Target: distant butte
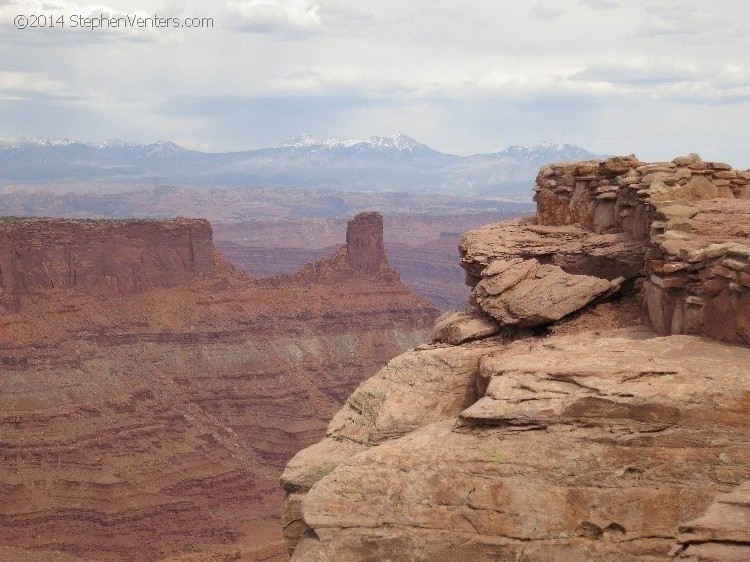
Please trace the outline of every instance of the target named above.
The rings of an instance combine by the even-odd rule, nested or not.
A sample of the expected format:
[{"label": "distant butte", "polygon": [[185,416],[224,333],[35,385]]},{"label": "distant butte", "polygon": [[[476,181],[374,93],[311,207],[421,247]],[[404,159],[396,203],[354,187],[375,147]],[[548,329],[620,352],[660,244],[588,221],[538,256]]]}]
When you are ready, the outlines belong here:
[{"label": "distant butte", "polygon": [[393,282],[399,279],[398,275],[388,262],[385,251],[383,235],[383,216],[373,211],[359,214],[348,222],[346,232],[346,244],[331,256],[317,261],[302,268],[295,277],[299,279],[312,280],[319,282],[330,282],[336,280],[366,278],[380,279],[386,282]]}]

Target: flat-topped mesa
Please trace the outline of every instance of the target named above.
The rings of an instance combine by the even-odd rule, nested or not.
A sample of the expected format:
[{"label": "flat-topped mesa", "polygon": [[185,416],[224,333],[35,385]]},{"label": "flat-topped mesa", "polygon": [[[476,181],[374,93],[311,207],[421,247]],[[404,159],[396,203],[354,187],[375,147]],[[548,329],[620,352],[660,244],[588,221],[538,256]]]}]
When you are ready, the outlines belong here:
[{"label": "flat-topped mesa", "polygon": [[349,244],[337,253],[341,276],[326,283],[294,278],[254,279],[234,272],[212,248],[210,224],[201,220],[131,221],[0,220],[0,275],[20,304],[16,314],[0,313],[0,560],[16,560],[24,554],[5,553],[7,546],[29,549],[28,560],[59,559],[39,551],[61,551],[89,560],[155,560],[192,553],[191,560],[253,559],[278,560],[273,547],[260,547],[277,537],[274,527],[279,509],[278,471],[295,452],[322,437],[328,420],[357,385],[392,357],[425,341],[438,311],[397,279],[391,283],[378,276],[385,267],[379,217],[354,220]]},{"label": "flat-topped mesa", "polygon": [[389,264],[385,251],[383,235],[383,216],[377,212],[364,212],[358,214],[347,222],[346,244],[331,256],[305,266],[294,276],[298,279],[306,281],[328,282],[356,277],[365,277],[385,281],[398,281],[399,277]]},{"label": "flat-topped mesa", "polygon": [[211,226],[207,220],[181,218],[166,220],[92,220],[8,217],[0,219],[0,302],[7,310],[18,310],[20,295],[50,290],[71,290],[77,293],[95,295],[120,295],[136,293],[155,287],[171,287],[194,279],[213,275],[216,268]]}]

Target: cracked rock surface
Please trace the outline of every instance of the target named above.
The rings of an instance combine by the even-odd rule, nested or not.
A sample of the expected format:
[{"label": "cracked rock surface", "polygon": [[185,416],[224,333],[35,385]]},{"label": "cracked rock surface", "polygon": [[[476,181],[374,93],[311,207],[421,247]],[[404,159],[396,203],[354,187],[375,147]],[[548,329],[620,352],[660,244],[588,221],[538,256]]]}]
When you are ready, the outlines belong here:
[{"label": "cracked rock surface", "polygon": [[674,532],[680,523],[699,516],[716,493],[727,492],[750,476],[750,442],[745,438],[750,425],[750,383],[744,366],[750,364],[750,350],[690,336],[655,337],[652,332],[621,330],[599,335],[560,336],[534,343],[524,340],[503,348],[484,347],[479,367],[480,378],[489,380],[485,395],[458,416],[449,416],[347,459],[313,487],[300,503],[305,522],[315,531],[301,541],[294,560],[450,559],[452,555],[464,560],[574,560],[664,560],[674,544]]}]

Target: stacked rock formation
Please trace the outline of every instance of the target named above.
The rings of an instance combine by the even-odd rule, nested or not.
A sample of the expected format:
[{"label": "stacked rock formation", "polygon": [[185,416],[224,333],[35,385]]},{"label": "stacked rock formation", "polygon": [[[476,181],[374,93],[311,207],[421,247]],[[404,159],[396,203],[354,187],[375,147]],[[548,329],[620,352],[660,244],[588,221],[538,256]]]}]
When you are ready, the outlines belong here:
[{"label": "stacked rock formation", "polygon": [[420,346],[396,358],[354,392],[329,425],[325,440],[295,455],[281,478],[287,494],[283,516],[285,536],[293,560],[601,560],[633,561],[747,559],[749,512],[745,482],[750,480],[750,381],[746,367],[750,362],[746,274],[750,210],[745,199],[750,175],[691,155],[669,163],[645,164],[632,157],[545,166],[537,177],[537,217],[494,224],[464,234],[459,248],[474,307],[442,315],[434,326],[433,344]]},{"label": "stacked rock formation", "polygon": [[598,233],[622,233],[630,239],[643,242],[646,263],[643,278],[645,294],[644,305],[653,326],[661,334],[702,334],[728,342],[750,344],[750,171],[734,171],[728,164],[702,161],[697,155],[692,154],[669,163],[645,164],[630,156],[601,161],[545,166],[539,173],[536,185],[539,223],[546,225],[563,225],[572,221]]}]

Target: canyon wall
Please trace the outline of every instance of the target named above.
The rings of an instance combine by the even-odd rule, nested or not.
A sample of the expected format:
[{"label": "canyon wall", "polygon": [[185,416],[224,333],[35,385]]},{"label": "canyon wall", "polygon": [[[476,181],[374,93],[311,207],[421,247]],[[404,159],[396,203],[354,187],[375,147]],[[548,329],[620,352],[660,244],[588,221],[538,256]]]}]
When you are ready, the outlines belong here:
[{"label": "canyon wall", "polygon": [[393,275],[370,275],[371,264],[387,272],[377,217],[352,220],[351,245],[338,250],[356,269],[336,277],[340,257],[323,258],[316,266],[328,276],[290,275],[263,281],[235,272],[213,249],[209,223],[182,219],[170,221],[4,221],[3,229],[12,270],[14,308],[0,311],[0,553],[9,559],[31,557],[95,560],[154,560],[193,552],[200,559],[241,557],[246,560],[284,560],[279,520],[282,499],[277,477],[293,453],[321,438],[328,420],[357,385],[379,369],[391,357],[426,340],[436,313],[429,303],[413,294]]},{"label": "canyon wall", "polygon": [[644,164],[631,155],[599,161],[545,166],[537,177],[538,216],[488,225],[463,236],[459,248],[473,307],[441,315],[434,327],[432,341],[397,357],[357,389],[331,421],[324,440],[295,455],[281,479],[287,492],[282,522],[292,560],[436,559],[557,561],[564,560],[663,561],[673,558],[689,560],[746,560],[750,555],[750,514],[746,483],[750,478],[750,392],[747,293],[749,208],[746,199],[749,174],[690,155],[668,163]]},{"label": "canyon wall", "polygon": [[210,276],[214,269],[214,254],[210,224],[204,220],[191,219],[120,221],[0,218],[0,303],[8,307],[17,307],[19,295],[52,289],[72,289],[80,293],[101,295],[130,294],[156,287],[171,287],[198,277]]}]

